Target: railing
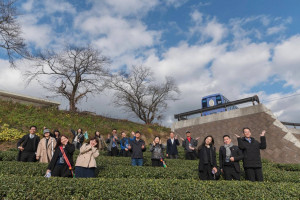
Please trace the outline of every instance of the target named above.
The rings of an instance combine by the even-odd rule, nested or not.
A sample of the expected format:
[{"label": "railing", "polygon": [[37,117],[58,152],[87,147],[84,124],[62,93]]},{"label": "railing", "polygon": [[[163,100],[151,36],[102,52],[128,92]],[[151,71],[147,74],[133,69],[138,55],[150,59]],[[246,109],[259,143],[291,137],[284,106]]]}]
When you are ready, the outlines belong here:
[{"label": "railing", "polygon": [[284,125],[293,126],[296,130],[296,126],[300,126],[300,123],[296,123],[286,122],[281,121],[282,124]]},{"label": "railing", "polygon": [[256,94],[255,96],[242,99],[225,103],[214,106],[201,109],[199,109],[191,111],[178,114],[175,114],[174,117],[176,119],[178,119],[178,121],[182,120],[186,120],[188,116],[196,114],[201,114],[201,117],[203,112],[209,111],[221,108],[225,108],[226,112],[227,111],[227,107],[233,106],[245,103],[252,102],[254,106],[255,104],[254,102],[260,103],[259,98]]}]

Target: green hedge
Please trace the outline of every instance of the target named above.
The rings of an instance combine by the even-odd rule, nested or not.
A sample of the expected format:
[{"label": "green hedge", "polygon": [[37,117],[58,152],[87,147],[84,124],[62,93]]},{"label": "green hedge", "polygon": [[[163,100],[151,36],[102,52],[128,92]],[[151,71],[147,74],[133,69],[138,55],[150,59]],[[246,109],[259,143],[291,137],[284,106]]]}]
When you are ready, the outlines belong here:
[{"label": "green hedge", "polygon": [[[183,162],[179,166],[173,159],[168,168],[157,168],[148,166],[138,167],[134,167],[129,165],[113,165],[111,161],[105,162],[107,157],[103,157],[97,160],[98,164],[97,173],[97,177],[102,178],[138,178],[161,179],[191,179],[198,180],[197,162]],[[17,175],[21,176],[23,175],[32,177],[33,176],[43,176],[45,173],[48,164],[34,163],[27,163],[7,161],[2,161],[0,164],[0,174],[9,175]],[[271,165],[265,165],[263,169],[264,177],[265,181],[272,182],[287,182],[300,183],[300,172],[290,172],[277,169]],[[117,160],[121,163],[120,159],[116,158],[114,159]],[[244,180],[244,176],[242,176],[242,180]]]},{"label": "green hedge", "polygon": [[262,183],[242,182],[233,181],[229,182],[221,181],[217,182],[213,181],[183,180],[173,179],[169,180],[161,179],[142,179],[138,178],[132,179],[113,179],[109,178],[87,179],[47,178],[39,177],[13,176],[0,175],[0,180],[1,184],[0,191],[0,197],[3,199],[299,199],[300,193],[300,184],[290,183],[272,183],[266,182]]}]

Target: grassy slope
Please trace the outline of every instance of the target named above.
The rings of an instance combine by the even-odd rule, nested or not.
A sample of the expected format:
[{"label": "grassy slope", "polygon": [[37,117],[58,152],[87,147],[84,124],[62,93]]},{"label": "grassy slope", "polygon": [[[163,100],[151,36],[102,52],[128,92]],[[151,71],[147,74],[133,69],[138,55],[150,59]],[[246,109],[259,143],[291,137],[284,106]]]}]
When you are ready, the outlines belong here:
[{"label": "grassy slope", "polygon": [[50,108],[38,108],[31,106],[24,105],[10,102],[0,101],[0,120],[4,123],[9,124],[11,128],[15,128],[24,131],[24,133],[27,133],[30,126],[35,124],[38,128],[38,132],[41,133],[44,126],[52,130],[57,128],[64,134],[71,135],[70,130],[71,128],[74,129],[82,128],[84,131],[88,131],[89,135],[93,135],[96,130],[100,131],[100,133],[106,137],[107,134],[111,132],[112,128],[116,128],[120,131],[123,130],[127,131],[128,135],[132,131],[138,130],[142,132],[146,140],[153,137],[155,135],[159,135],[163,137],[167,135],[170,129],[156,125],[146,125],[132,122],[127,120],[123,120],[107,118],[102,116],[96,116],[78,113],[71,113],[67,111],[63,111]]}]

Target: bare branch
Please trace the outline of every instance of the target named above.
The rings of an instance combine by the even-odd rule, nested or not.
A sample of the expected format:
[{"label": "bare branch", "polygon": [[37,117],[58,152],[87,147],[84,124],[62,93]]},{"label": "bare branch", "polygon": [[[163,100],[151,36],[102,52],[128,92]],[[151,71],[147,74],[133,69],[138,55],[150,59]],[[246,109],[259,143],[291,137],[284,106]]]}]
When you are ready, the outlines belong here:
[{"label": "bare branch", "polygon": [[16,67],[15,62],[16,59],[21,57],[29,59],[33,58],[32,57],[28,51],[24,42],[24,40],[21,36],[21,28],[19,24],[16,19],[17,18],[17,14],[15,6],[15,0],[0,0],[0,50],[5,51],[8,57],[10,63],[12,67]]},{"label": "bare branch", "polygon": [[38,80],[41,85],[55,95],[59,95],[64,97],[69,100],[70,111],[76,111],[76,106],[80,100],[88,95],[88,94],[99,93],[105,89],[106,85],[106,80],[108,76],[108,71],[106,67],[110,62],[109,58],[102,56],[99,51],[89,46],[83,47],[66,46],[64,51],[55,53],[51,51],[47,51],[44,53],[40,53],[35,60],[35,65],[29,70],[25,74],[28,84],[34,80]]},{"label": "bare branch", "polygon": [[155,80],[152,75],[151,69],[143,66],[133,66],[132,71],[128,74],[122,72],[117,75],[112,76],[110,83],[110,88],[116,90],[116,95],[114,101],[115,105],[120,106],[133,113],[140,119],[147,124],[153,123],[154,120],[162,118],[162,113],[167,107],[167,101],[172,100],[177,100],[177,95],[180,93],[175,83],[174,79],[170,77],[166,77],[166,82],[161,84],[155,84]]}]

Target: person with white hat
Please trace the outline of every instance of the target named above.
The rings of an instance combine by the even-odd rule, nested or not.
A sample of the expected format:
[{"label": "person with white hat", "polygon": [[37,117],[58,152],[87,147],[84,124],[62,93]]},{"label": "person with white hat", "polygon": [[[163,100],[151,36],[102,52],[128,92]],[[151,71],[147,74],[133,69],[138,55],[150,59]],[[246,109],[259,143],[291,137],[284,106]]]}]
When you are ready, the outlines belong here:
[{"label": "person with white hat", "polygon": [[40,161],[38,162],[44,163],[48,163],[50,162],[52,158],[54,153],[54,149],[56,145],[57,142],[56,142],[55,138],[51,137],[50,134],[50,130],[46,128],[43,132],[44,137],[41,139],[38,145],[36,156],[36,159]]}]

